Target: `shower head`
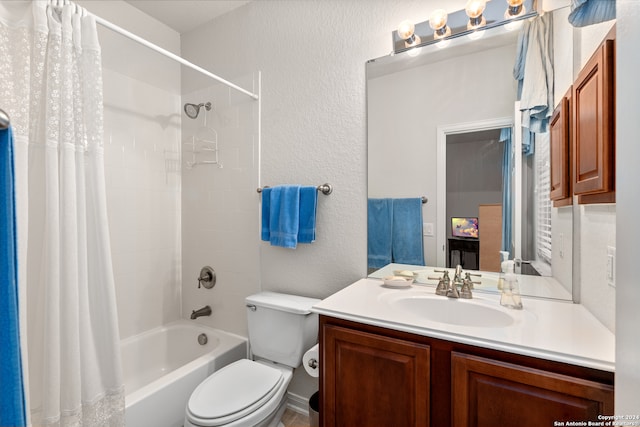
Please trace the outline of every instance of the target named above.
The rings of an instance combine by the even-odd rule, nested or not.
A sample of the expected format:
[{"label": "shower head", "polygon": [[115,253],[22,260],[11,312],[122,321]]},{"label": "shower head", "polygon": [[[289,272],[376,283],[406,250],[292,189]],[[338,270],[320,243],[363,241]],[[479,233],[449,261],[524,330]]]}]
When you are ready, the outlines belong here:
[{"label": "shower head", "polygon": [[192,119],[194,119],[198,116],[200,109],[204,106],[207,111],[211,110],[211,102],[207,102],[206,104],[204,103],[197,104],[187,103],[184,106],[184,111],[187,116]]}]

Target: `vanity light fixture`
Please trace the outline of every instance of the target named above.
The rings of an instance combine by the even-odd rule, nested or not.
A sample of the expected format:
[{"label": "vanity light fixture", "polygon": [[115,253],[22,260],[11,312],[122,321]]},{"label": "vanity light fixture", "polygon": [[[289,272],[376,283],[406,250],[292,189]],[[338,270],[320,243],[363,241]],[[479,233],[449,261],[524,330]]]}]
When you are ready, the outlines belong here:
[{"label": "vanity light fixture", "polygon": [[469,18],[469,22],[467,24],[467,30],[473,30],[477,29],[486,25],[486,18],[482,15],[486,7],[486,0],[468,0],[465,9],[466,14]]},{"label": "vanity light fixture", "polygon": [[420,37],[415,34],[415,26],[412,22],[408,20],[404,20],[398,25],[397,32],[399,37],[405,41],[405,47],[409,48],[417,45],[421,43]]},{"label": "vanity light fixture", "polygon": [[484,30],[477,30],[468,34],[467,37],[471,40],[477,40],[483,37],[483,36],[485,32]]},{"label": "vanity light fixture", "polygon": [[474,40],[485,36],[486,31],[502,25],[506,31],[513,30],[521,27],[523,20],[537,15],[537,7],[543,0],[506,0],[508,6],[505,13],[505,3],[501,0],[465,0],[465,8],[450,12],[445,9],[435,10],[428,16],[428,20],[418,22],[411,20],[402,21],[392,32],[392,54],[405,52],[413,56],[419,53],[420,49],[430,45],[444,48],[454,39],[461,36]]},{"label": "vanity light fixture", "polygon": [[415,57],[419,55],[422,52],[422,48],[420,47],[417,47],[410,49],[407,51],[407,55],[410,57]]},{"label": "vanity light fixture", "polygon": [[508,7],[504,15],[505,19],[510,19],[522,16],[526,13],[526,9],[524,5],[524,0],[506,0],[508,4]]},{"label": "vanity light fixture", "polygon": [[451,29],[447,25],[448,16],[447,12],[443,9],[438,9],[433,11],[429,17],[429,23],[430,27],[434,30],[434,39],[441,39],[447,37],[451,35]]}]

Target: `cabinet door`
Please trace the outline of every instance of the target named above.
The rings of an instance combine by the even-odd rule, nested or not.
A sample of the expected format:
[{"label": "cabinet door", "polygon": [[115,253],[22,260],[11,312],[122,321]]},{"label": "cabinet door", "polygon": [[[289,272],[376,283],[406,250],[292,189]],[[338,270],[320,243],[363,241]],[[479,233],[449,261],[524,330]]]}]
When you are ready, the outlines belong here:
[{"label": "cabinet door", "polygon": [[564,206],[572,204],[571,182],[570,135],[570,108],[571,88],[569,91],[561,100],[558,106],[554,112],[550,121],[550,199],[554,201],[554,206]]},{"label": "cabinet door", "polygon": [[322,373],[321,419],[324,426],[427,426],[429,422],[429,347],[424,345],[331,325],[324,325],[323,330],[323,357],[321,361]]},{"label": "cabinet door", "polygon": [[480,236],[479,247],[480,252],[479,257],[479,269],[483,271],[499,272],[501,268],[500,254],[502,239],[502,205],[498,204],[484,205],[482,203],[479,207],[479,225],[482,231]]},{"label": "cabinet door", "polygon": [[613,387],[595,382],[494,360],[453,352],[452,357],[452,400],[453,426],[514,426],[527,427],[552,426],[555,422],[578,421],[598,421],[598,415],[613,415]]},{"label": "cabinet door", "polygon": [[614,194],[615,155],[615,144],[614,65],[614,40],[605,40],[596,52],[581,71],[573,87],[573,121],[574,161],[574,193],[578,195],[599,195],[600,201],[608,201],[602,198],[604,193]]}]

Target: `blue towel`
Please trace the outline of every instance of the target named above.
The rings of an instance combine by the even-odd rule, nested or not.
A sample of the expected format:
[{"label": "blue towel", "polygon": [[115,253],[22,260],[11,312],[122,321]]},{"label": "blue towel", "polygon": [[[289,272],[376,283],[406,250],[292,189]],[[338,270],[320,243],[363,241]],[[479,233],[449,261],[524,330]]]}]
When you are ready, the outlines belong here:
[{"label": "blue towel", "polygon": [[614,19],[616,18],[616,0],[571,0],[571,11],[568,17],[568,22],[575,27],[582,27]]},{"label": "blue towel", "polygon": [[270,241],[270,206],[271,188],[265,187],[262,191],[261,195],[262,205],[262,217],[261,236],[261,240],[266,241]]},{"label": "blue towel", "polygon": [[422,202],[421,198],[406,198],[404,199],[393,199],[393,205],[392,228],[392,258],[395,263],[419,265],[424,265],[422,217]]},{"label": "blue towel", "polygon": [[312,186],[300,187],[299,218],[298,243],[311,243],[315,241],[316,229],[317,192],[317,188]]},{"label": "blue towel", "polygon": [[13,153],[13,141],[11,129],[0,130],[0,229],[1,233],[0,242],[0,348],[2,348],[3,358],[0,368],[0,381],[2,392],[0,396],[0,426],[25,426],[26,421],[19,330],[18,293],[16,227],[14,189]]},{"label": "blue towel", "polygon": [[393,216],[391,199],[380,199],[370,198],[368,201],[368,218],[367,222],[368,234],[368,268],[380,268],[390,263],[392,258],[392,227],[391,227]]},{"label": "blue towel", "polygon": [[270,244],[273,246],[279,246],[287,248],[297,248],[300,212],[300,186],[292,185],[284,185],[272,188],[270,196],[270,211],[269,226]]}]

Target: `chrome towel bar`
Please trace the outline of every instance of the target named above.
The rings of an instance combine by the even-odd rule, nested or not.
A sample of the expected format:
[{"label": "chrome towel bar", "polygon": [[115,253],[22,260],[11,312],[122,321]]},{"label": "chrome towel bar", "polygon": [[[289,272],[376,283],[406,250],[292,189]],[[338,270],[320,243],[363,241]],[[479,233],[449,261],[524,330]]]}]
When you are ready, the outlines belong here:
[{"label": "chrome towel bar", "polygon": [[4,110],[0,109],[0,129],[5,129],[9,127],[10,125],[10,119],[8,115]]},{"label": "chrome towel bar", "polygon": [[[332,193],[333,189],[331,185],[327,183],[326,183],[316,187],[317,191],[321,191],[324,195],[328,195]],[[269,186],[263,186],[265,187],[261,187],[257,188],[257,192],[260,193],[263,191],[263,188],[269,188]]]}]

